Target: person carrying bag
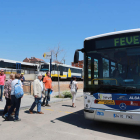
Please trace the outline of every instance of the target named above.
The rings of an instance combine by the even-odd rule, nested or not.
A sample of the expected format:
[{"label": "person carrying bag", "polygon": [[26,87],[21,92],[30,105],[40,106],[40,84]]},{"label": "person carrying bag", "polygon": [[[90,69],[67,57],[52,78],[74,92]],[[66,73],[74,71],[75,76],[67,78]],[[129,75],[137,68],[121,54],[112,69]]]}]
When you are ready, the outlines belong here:
[{"label": "person carrying bag", "polygon": [[19,116],[20,105],[21,103],[21,98],[22,98],[24,93],[23,92],[22,88],[22,84],[20,80],[19,81],[20,77],[20,74],[15,74],[15,79],[12,81],[11,86],[12,90],[11,88],[11,99],[12,105],[8,112],[3,116],[2,116],[5,120],[9,120],[10,115],[11,115],[15,108],[16,108],[15,114],[15,118],[14,122],[21,121],[21,118],[20,120],[18,116]]}]

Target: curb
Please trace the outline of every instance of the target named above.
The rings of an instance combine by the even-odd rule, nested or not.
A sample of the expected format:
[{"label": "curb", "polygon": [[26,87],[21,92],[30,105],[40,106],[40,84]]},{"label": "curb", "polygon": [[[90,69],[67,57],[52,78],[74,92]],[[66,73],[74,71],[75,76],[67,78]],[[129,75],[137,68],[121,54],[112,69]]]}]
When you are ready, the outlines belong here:
[{"label": "curb", "polygon": [[[54,101],[50,101],[50,104],[55,103],[61,102],[69,100],[72,100],[69,98],[64,98],[66,99],[62,99]],[[30,108],[32,106],[27,106],[23,107],[20,107],[20,110],[22,110]],[[79,96],[75,96],[78,98],[83,97],[83,95],[77,95]]]},{"label": "curb", "polygon": [[[63,102],[64,101],[71,100],[71,98],[64,98],[66,99],[62,99],[54,101],[50,101],[50,104],[54,103]],[[21,110],[27,109],[31,107],[31,104],[30,106],[20,107],[20,111]],[[77,95],[79,96],[75,96],[78,98],[83,97],[83,95]]]},{"label": "curb", "polygon": [[[69,100],[72,100],[70,98],[66,98],[62,99],[63,98],[59,99],[58,97],[59,100],[54,101],[50,101],[50,104],[55,103],[61,102]],[[28,106],[20,107],[20,110],[29,109],[31,106],[32,105]],[[75,96],[78,98],[83,97],[83,95],[77,95],[79,96]],[[0,112],[3,112],[3,110],[0,110]]]},{"label": "curb", "polygon": [[[67,99],[62,99],[54,101],[51,101],[49,102],[50,104],[60,102],[68,100],[70,100],[70,98],[65,98]],[[27,109],[31,107],[31,105],[29,106],[20,107],[20,111],[21,110]]]}]

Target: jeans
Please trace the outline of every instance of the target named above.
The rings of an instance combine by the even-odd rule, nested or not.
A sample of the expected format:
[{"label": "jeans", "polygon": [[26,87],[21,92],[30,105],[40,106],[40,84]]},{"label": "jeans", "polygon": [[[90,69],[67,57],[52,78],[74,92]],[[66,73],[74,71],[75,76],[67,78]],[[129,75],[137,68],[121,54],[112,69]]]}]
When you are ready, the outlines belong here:
[{"label": "jeans", "polygon": [[4,116],[8,111],[8,107],[12,106],[11,105],[11,99],[7,98],[4,98],[6,99],[6,103],[3,113]]},{"label": "jeans", "polygon": [[35,98],[35,100],[32,105],[30,109],[32,112],[33,110],[37,104],[37,112],[41,112],[41,98]]},{"label": "jeans", "polygon": [[45,92],[45,98],[43,100],[43,105],[45,105],[45,99],[46,101],[46,106],[50,100],[50,93],[51,89],[47,89]]},{"label": "jeans", "polygon": [[0,100],[2,100],[4,88],[4,85],[0,85],[0,94],[1,92]]},{"label": "jeans", "polygon": [[21,102],[21,98],[18,98],[18,99],[14,96],[16,95],[11,95],[11,99],[12,105],[8,112],[8,113],[5,114],[6,117],[9,117],[11,115],[15,108],[16,108],[15,115],[15,120],[17,120],[19,115],[20,104]]}]

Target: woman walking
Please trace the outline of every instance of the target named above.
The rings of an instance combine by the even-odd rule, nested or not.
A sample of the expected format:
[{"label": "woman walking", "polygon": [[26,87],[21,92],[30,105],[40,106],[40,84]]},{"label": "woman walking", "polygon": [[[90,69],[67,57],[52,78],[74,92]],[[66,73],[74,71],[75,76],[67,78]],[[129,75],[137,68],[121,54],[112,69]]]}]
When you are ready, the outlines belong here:
[{"label": "woman walking", "polygon": [[22,120],[18,118],[20,117],[17,116],[19,116],[19,112],[21,100],[22,96],[21,98],[16,98],[15,93],[15,86],[19,81],[21,88],[22,86],[22,84],[20,80],[20,74],[15,74],[15,78],[12,82],[11,85],[12,90],[11,91],[11,99],[12,105],[8,112],[3,116],[2,116],[5,120],[9,120],[9,116],[11,115],[15,108],[16,108],[15,114],[15,118],[14,122],[20,121]]},{"label": "woman walking", "polygon": [[10,74],[10,79],[5,83],[4,90],[4,95],[6,100],[6,104],[4,109],[3,114],[4,115],[7,113],[11,106],[11,84],[13,79],[14,81],[14,76],[15,78],[14,74]]},{"label": "woman walking", "polygon": [[73,81],[72,82],[69,86],[70,90],[71,88],[72,100],[72,107],[76,107],[75,104],[76,94],[78,89],[78,85],[76,81],[76,77],[73,77]]}]

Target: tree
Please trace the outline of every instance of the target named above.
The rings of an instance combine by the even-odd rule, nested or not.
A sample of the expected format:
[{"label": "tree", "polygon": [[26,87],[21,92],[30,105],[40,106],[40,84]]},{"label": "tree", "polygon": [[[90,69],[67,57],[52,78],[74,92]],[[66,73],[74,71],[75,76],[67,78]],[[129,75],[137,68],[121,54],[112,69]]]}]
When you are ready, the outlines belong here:
[{"label": "tree", "polygon": [[[58,47],[54,47],[53,49],[49,49],[52,53],[53,57],[53,61],[58,61],[59,63],[58,59],[58,56],[65,51],[62,49],[61,50],[60,44],[59,42]],[[61,63],[64,59],[64,58],[59,62]]]},{"label": "tree", "polygon": [[[59,65],[64,63],[61,62],[64,61],[65,62],[66,53],[65,53],[63,49],[62,50],[60,46],[58,43],[58,47],[54,47],[53,49],[48,49],[52,52],[53,58],[54,63],[55,62],[57,67],[58,81],[58,88],[59,98],[60,96],[60,83],[59,80],[60,82],[59,77],[60,73],[59,72]],[[64,54],[61,60],[58,60],[58,56],[62,53],[64,53]]]}]

